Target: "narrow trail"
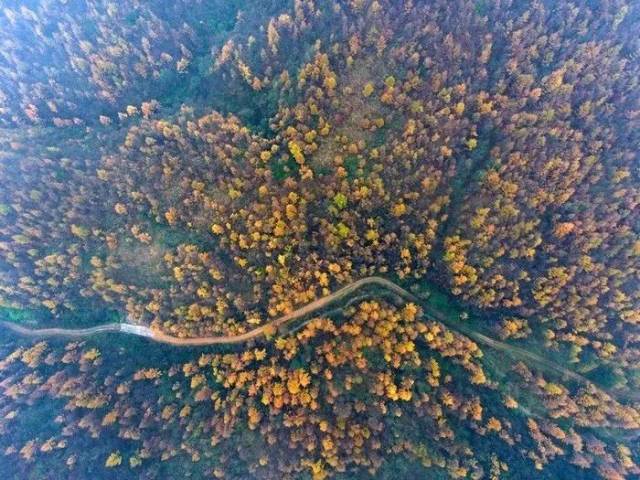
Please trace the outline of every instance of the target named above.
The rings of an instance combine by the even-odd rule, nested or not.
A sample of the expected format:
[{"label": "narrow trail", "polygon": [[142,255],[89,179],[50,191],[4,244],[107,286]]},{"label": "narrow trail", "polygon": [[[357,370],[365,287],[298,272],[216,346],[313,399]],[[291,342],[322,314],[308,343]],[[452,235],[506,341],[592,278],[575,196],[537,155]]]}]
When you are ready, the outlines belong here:
[{"label": "narrow trail", "polygon": [[[391,281],[381,277],[371,276],[353,282],[326,296],[316,300],[250,331],[236,335],[210,336],[187,338],[172,336],[148,327],[126,323],[112,323],[84,329],[49,328],[43,329],[30,329],[11,322],[0,321],[1,325],[19,334],[34,337],[87,337],[95,334],[109,332],[119,332],[148,338],[157,342],[177,346],[200,346],[240,344],[277,331],[281,336],[298,330],[308,322],[311,318],[289,330],[282,328],[292,323],[350,295],[354,292],[366,286],[379,286],[411,302],[422,305],[422,301],[414,295]],[[492,338],[472,329],[462,322],[455,322],[438,312],[430,310],[427,316],[472,339],[478,343],[506,353],[514,357],[534,362],[547,369],[585,385],[594,385],[590,380],[576,372],[566,368],[537,354]],[[638,401],[635,395],[627,400]],[[613,393],[607,392],[610,396],[615,397]]]}]

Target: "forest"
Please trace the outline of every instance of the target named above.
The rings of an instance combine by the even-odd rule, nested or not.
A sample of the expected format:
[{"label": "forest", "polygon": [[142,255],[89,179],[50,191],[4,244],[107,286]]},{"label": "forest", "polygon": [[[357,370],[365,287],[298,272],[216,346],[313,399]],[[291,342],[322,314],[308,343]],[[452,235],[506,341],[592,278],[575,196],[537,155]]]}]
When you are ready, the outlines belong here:
[{"label": "forest", "polygon": [[[248,341],[182,347],[112,332],[79,338],[36,338],[0,326],[0,469],[8,479],[162,478],[299,479],[351,478],[586,479],[640,479],[640,4],[631,0],[198,0],[194,1],[6,0],[0,8],[0,320],[28,329],[84,329],[114,322],[147,328],[157,339],[244,338]],[[349,290],[325,308],[309,308]],[[377,286],[348,289],[379,278]]]}]

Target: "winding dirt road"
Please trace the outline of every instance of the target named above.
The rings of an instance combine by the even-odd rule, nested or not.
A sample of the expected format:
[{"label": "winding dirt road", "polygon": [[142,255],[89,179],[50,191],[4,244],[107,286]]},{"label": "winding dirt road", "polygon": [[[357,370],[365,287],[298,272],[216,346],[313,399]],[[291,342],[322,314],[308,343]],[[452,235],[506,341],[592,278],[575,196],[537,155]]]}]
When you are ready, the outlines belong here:
[{"label": "winding dirt road", "polygon": [[[66,329],[62,328],[30,329],[11,322],[1,321],[0,325],[22,335],[37,337],[85,337],[99,333],[112,332],[119,332],[149,338],[157,342],[177,346],[201,346],[235,344],[243,343],[265,335],[271,332],[277,332],[281,335],[289,333],[284,327],[307,315],[311,319],[311,314],[333,303],[343,299],[359,289],[368,286],[380,287],[418,305],[422,304],[421,300],[393,282],[381,277],[372,276],[361,279],[341,288],[327,296],[323,297],[252,330],[238,335],[210,336],[190,338],[182,338],[166,334],[148,327],[126,323],[112,323],[84,329]],[[464,323],[451,320],[439,312],[431,310],[426,315],[467,336],[479,343],[504,352],[515,357],[532,361],[549,370],[583,384],[593,384],[587,378],[539,355],[524,349],[494,339],[474,330]],[[306,322],[294,326],[294,331],[302,327]]]},{"label": "winding dirt road", "polygon": [[187,338],[176,337],[157,330],[153,330],[147,327],[128,323],[111,323],[89,328],[81,329],[50,328],[42,329],[31,329],[11,322],[1,321],[0,325],[22,335],[37,337],[83,337],[106,332],[120,332],[148,338],[158,342],[178,346],[200,346],[234,344],[243,343],[277,330],[285,325],[343,299],[361,288],[372,285],[384,288],[406,299],[417,302],[419,300],[408,292],[394,283],[384,278],[372,276],[358,280],[326,296],[313,301],[308,304],[245,333],[236,335],[211,336]]}]

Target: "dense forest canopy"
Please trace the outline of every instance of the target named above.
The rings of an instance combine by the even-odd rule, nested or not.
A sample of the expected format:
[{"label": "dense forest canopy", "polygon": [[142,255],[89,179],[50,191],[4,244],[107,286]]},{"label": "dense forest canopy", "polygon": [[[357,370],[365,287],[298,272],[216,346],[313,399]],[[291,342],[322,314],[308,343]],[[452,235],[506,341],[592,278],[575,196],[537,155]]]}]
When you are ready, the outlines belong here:
[{"label": "dense forest canopy", "polygon": [[[199,1],[6,0],[0,6],[0,318],[31,328],[83,328],[120,321],[177,339],[240,336],[263,326],[261,337],[239,344],[182,350],[120,335],[94,336],[71,342],[23,338],[3,329],[0,338],[0,469],[13,478],[374,478],[637,478],[640,474],[640,124],[640,4],[633,1],[387,0]],[[356,290],[341,306],[314,311],[277,331],[272,323],[369,276],[386,279],[408,293],[374,288]]]}]

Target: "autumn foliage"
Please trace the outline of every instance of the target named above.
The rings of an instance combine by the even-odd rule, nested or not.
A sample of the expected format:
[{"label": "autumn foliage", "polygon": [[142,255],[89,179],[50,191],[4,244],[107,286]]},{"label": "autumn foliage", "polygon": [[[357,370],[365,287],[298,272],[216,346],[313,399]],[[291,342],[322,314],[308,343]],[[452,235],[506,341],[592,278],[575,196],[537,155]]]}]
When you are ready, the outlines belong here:
[{"label": "autumn foliage", "polygon": [[[395,457],[452,478],[503,478],[511,470],[615,479],[640,475],[633,435],[640,425],[635,393],[640,386],[640,205],[638,158],[640,106],[639,9],[632,1],[477,1],[394,2],[387,0],[260,2],[173,2],[164,10],[145,2],[63,2],[10,0],[0,12],[0,315],[29,312],[44,325],[111,315],[181,338],[244,334],[366,276],[382,276],[416,291],[431,286],[460,302],[471,329],[539,353],[576,373],[570,378],[553,378],[543,367],[504,358],[430,317],[430,312],[380,291],[361,292],[338,310],[316,313],[285,332],[272,329],[259,341],[223,351],[193,352],[165,364],[150,360],[129,366],[112,345],[88,343],[14,345],[0,342],[0,461],[18,459],[30,468],[36,460],[64,455],[64,472],[79,472],[83,456],[68,445],[77,436],[130,441],[101,452],[100,466],[123,476],[140,470],[162,476],[155,462],[187,457],[200,471],[218,478],[321,478],[350,474],[383,475]],[[43,399],[63,402],[52,435],[10,441],[9,432]]]}]

